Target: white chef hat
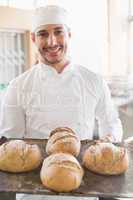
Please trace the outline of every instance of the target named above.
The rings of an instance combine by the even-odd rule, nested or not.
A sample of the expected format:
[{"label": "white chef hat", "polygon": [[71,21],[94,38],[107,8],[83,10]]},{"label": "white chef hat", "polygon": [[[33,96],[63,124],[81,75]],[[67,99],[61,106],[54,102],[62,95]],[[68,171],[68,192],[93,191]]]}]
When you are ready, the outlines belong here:
[{"label": "white chef hat", "polygon": [[65,9],[59,6],[55,5],[47,5],[49,6],[37,8],[34,13],[33,19],[33,23],[32,30],[34,32],[38,30],[41,30],[41,26],[43,26],[49,24],[63,24],[67,26],[69,29],[70,27],[70,23],[68,13]]}]

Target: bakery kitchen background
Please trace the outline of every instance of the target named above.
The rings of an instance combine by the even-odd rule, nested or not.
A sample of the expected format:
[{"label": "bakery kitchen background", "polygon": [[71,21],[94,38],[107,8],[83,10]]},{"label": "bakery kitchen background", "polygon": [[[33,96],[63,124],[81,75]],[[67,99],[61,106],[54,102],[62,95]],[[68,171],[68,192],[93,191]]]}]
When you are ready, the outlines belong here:
[{"label": "bakery kitchen background", "polygon": [[[57,0],[30,0],[26,1],[12,0],[0,0],[0,78],[0,103],[10,81],[17,76],[26,70],[37,61],[37,54],[30,38],[31,22],[33,9],[46,4],[56,4],[65,7],[71,11],[73,37],[72,42],[71,54],[75,63],[79,63],[91,70],[102,75],[107,81],[109,85],[114,103],[120,114],[124,129],[124,138],[129,137],[133,131],[133,125],[132,121],[133,115],[133,44],[133,0],[102,0],[84,1],[84,3],[80,0],[76,4],[76,10],[75,7],[75,1]],[[87,24],[83,20],[85,16],[87,19]],[[78,30],[80,25],[80,31]]]}]

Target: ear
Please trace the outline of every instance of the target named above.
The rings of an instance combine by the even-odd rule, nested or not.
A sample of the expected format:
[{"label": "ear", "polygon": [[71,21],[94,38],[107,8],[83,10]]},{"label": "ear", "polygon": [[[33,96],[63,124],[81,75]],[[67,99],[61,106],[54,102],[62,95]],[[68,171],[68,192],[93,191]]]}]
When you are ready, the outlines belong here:
[{"label": "ear", "polygon": [[31,38],[33,42],[34,44],[35,42],[35,33],[33,32],[31,32]]},{"label": "ear", "polygon": [[71,34],[70,30],[68,34],[69,38],[71,38]]}]

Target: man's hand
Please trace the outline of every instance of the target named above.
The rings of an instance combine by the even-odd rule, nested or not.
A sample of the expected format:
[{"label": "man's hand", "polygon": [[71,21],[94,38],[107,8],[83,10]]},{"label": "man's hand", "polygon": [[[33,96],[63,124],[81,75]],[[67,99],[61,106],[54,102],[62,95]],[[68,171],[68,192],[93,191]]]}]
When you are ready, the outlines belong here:
[{"label": "man's hand", "polygon": [[107,134],[103,139],[104,141],[109,142],[114,142],[115,140],[113,136],[111,135],[113,134]]},{"label": "man's hand", "polygon": [[107,134],[106,136],[98,140],[97,142],[108,142],[112,143],[116,141],[115,140],[114,138],[111,134]]}]

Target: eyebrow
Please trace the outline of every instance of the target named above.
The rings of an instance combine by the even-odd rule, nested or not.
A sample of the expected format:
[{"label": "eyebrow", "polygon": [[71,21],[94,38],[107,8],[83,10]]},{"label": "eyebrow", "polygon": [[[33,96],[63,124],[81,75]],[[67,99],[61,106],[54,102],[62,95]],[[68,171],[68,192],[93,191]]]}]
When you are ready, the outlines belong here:
[{"label": "eyebrow", "polygon": [[36,33],[39,34],[47,31],[45,30],[41,30]]},{"label": "eyebrow", "polygon": [[64,29],[64,27],[56,27],[55,30],[62,29]]},{"label": "eyebrow", "polygon": [[[38,34],[43,33],[48,31],[44,29],[45,30],[41,30],[36,33]],[[65,29],[62,27],[55,27],[54,30]]]}]

